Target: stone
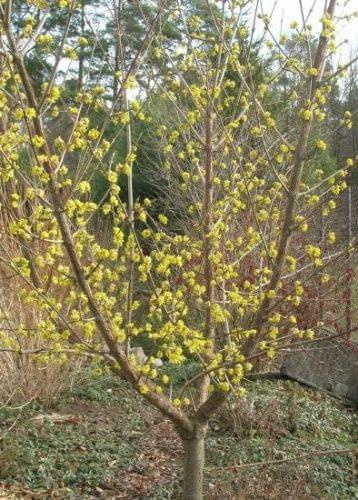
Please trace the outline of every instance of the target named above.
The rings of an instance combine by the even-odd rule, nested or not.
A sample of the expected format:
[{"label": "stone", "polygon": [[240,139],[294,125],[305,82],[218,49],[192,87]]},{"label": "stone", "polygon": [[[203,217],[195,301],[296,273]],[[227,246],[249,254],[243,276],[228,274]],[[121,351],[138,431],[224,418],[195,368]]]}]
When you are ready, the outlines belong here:
[{"label": "stone", "polygon": [[157,358],[155,358],[152,364],[153,364],[154,367],[159,368],[163,366],[163,361],[161,359]]},{"label": "stone", "polygon": [[281,371],[284,375],[312,387],[328,391],[339,397],[358,403],[358,343],[351,341],[347,341],[327,339],[322,338],[308,344],[296,342],[293,346],[294,350],[287,355],[282,366]]},{"label": "stone", "polygon": [[134,347],[133,346],[130,350],[130,354],[134,354],[136,358],[136,360],[139,365],[144,365],[148,358],[145,353],[142,347],[138,346]]},{"label": "stone", "polygon": [[[138,346],[130,348],[130,354],[134,354],[136,356],[136,360],[139,365],[142,365],[146,363],[148,359],[148,357],[145,353],[142,347]],[[163,362],[160,358],[155,358],[152,363],[153,368],[154,367],[159,368],[163,366]]]}]

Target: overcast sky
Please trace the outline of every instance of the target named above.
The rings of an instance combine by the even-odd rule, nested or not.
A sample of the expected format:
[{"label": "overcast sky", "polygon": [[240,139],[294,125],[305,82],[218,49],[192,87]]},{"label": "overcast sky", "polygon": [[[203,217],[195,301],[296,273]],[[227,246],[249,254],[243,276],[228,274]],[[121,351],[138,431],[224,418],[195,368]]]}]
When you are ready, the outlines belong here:
[{"label": "overcast sky", "polygon": [[[299,0],[260,0],[265,14],[271,14],[275,5],[274,13],[272,16],[272,25],[276,35],[280,33],[281,25],[284,32],[289,32],[289,25],[294,19],[301,25],[302,19]],[[337,62],[347,62],[350,58],[349,54],[353,52],[357,55],[358,45],[358,18],[351,15],[348,21],[344,20],[340,21],[339,28],[337,31],[337,41],[341,42],[346,39],[349,42],[343,46],[345,47],[337,52]],[[317,33],[321,26],[319,20],[322,14],[326,0],[302,0],[302,4],[306,17],[313,5],[313,9],[308,21]],[[352,13],[358,9],[358,0],[351,0],[345,7],[346,0],[340,0],[336,12],[339,17]]]}]

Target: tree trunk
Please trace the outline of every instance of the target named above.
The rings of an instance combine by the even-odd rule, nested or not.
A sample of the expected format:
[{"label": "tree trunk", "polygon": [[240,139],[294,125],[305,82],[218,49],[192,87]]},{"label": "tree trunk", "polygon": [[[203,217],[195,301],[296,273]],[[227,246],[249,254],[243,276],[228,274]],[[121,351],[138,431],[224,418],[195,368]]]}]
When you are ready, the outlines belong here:
[{"label": "tree trunk", "polygon": [[197,431],[192,439],[183,439],[184,457],[183,484],[183,500],[203,500],[203,472],[205,460],[205,440],[206,428],[202,428]]}]

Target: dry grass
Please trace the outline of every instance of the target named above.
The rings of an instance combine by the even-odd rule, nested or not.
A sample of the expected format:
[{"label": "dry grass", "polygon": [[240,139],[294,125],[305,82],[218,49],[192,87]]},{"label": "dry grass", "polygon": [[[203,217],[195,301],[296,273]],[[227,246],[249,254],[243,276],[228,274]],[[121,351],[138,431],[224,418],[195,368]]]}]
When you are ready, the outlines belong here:
[{"label": "dry grass", "polygon": [[[51,406],[64,389],[71,388],[76,377],[83,363],[83,359],[74,357],[64,364],[53,358],[46,362],[41,361],[33,354],[19,354],[12,352],[0,352],[0,404],[25,404],[31,401],[38,401],[45,406]],[[21,346],[21,351],[35,351],[46,346],[46,340],[40,338],[36,330],[36,326],[41,319],[41,313],[31,309],[20,301],[16,296],[9,297],[9,289],[7,298],[0,290],[0,309],[7,317],[2,322],[4,337],[9,337],[16,345]],[[19,324],[25,325],[29,330],[34,329],[31,337],[26,336],[19,338],[16,332]]]},{"label": "dry grass", "polygon": [[[49,341],[41,337],[37,328],[40,321],[45,319],[44,313],[21,300],[20,296],[26,285],[21,279],[13,275],[7,266],[0,266],[0,404],[21,405],[33,401],[38,401],[44,406],[51,406],[65,389],[71,388],[83,364],[83,360],[78,357],[72,357],[65,364],[52,357],[46,364],[33,354],[19,354],[9,350],[34,351],[49,346]],[[3,237],[1,243],[1,250],[5,259],[17,255],[15,246],[5,242]],[[27,332],[26,336],[19,334],[19,325]]]},{"label": "dry grass", "polygon": [[[81,367],[81,359],[77,359],[64,365],[59,363],[54,360],[50,360],[45,364],[37,361],[35,357],[30,355],[19,356],[12,353],[2,353],[0,356],[0,404],[25,404],[34,401],[39,401],[44,406],[49,407],[53,405],[64,390],[71,389]],[[33,348],[33,345],[27,347]]]}]

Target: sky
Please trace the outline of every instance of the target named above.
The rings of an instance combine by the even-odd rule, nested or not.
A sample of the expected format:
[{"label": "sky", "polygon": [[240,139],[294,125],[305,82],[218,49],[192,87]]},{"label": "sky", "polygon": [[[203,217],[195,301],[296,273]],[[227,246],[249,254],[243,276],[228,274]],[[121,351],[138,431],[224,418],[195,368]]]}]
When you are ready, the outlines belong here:
[{"label": "sky", "polygon": [[[271,14],[274,7],[274,13],[271,17],[272,21],[272,30],[275,31],[275,35],[279,34],[282,27],[285,32],[290,32],[289,26],[291,21],[295,20],[301,25],[302,19],[299,0],[261,0],[262,9],[265,14]],[[340,21],[336,36],[339,43],[347,40],[348,42],[337,51],[336,62],[344,64],[351,59],[352,53],[358,54],[358,17],[350,15],[348,20],[344,20]],[[324,0],[302,0],[302,5],[306,16],[313,5],[313,9],[308,22],[312,25],[315,32],[318,32],[321,26],[319,20],[322,14],[326,1]],[[338,6],[335,13],[340,17],[351,14],[356,10],[358,13],[358,0],[351,0],[348,2],[345,0],[338,0]]]}]

